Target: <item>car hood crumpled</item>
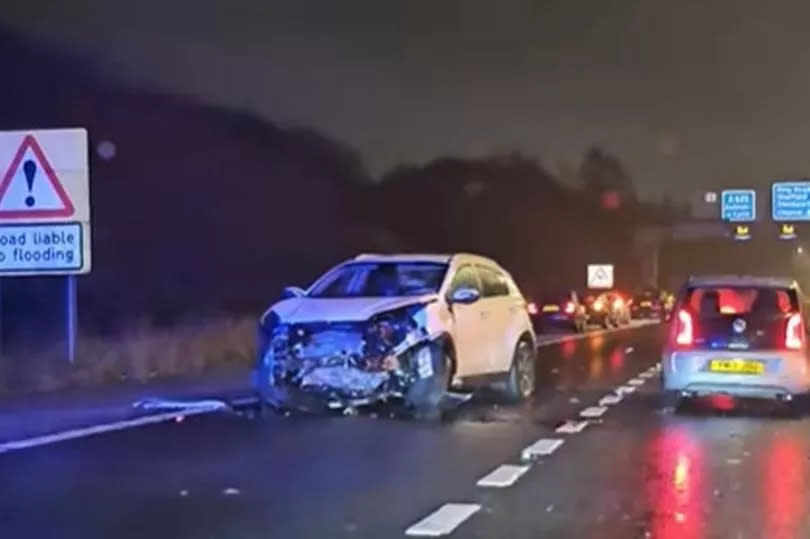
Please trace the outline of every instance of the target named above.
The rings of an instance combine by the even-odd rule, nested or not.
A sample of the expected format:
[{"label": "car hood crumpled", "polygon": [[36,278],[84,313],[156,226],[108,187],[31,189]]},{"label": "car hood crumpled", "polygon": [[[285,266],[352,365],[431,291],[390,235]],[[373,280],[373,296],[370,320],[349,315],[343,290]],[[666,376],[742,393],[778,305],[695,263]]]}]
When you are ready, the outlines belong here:
[{"label": "car hood crumpled", "polygon": [[410,305],[430,302],[436,299],[436,294],[423,296],[407,297],[340,298],[293,298],[279,302],[271,308],[280,318],[284,323],[300,323],[326,321],[364,321],[379,313],[406,307]]}]

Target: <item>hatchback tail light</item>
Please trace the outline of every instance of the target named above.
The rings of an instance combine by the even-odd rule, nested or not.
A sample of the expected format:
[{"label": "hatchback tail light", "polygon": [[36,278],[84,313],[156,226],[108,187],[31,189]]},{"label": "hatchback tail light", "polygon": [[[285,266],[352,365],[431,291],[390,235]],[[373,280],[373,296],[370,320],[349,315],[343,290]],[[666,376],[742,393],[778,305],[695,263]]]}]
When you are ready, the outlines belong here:
[{"label": "hatchback tail light", "polygon": [[788,319],[786,327],[785,346],[787,349],[798,350],[802,348],[804,343],[804,330],[802,318],[799,313],[793,313]]},{"label": "hatchback tail light", "polygon": [[565,312],[568,314],[573,314],[575,310],[575,306],[573,302],[570,301],[566,303],[565,308]]},{"label": "hatchback tail light", "polygon": [[675,344],[682,346],[689,346],[693,344],[694,338],[694,327],[692,315],[687,311],[682,309],[678,313],[675,323]]},{"label": "hatchback tail light", "polygon": [[538,314],[538,308],[536,303],[532,302],[531,302],[527,304],[527,310],[530,315],[534,315]]}]

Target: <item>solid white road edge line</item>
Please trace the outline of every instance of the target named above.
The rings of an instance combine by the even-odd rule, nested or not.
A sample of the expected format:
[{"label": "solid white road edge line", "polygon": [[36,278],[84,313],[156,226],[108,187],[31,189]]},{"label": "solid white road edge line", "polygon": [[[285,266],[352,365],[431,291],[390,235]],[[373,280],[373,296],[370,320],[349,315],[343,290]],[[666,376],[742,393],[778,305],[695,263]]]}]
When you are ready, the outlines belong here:
[{"label": "solid white road edge line", "polygon": [[482,478],[477,482],[477,486],[502,488],[510,486],[529,470],[529,466],[506,465],[502,465],[497,468]]},{"label": "solid white road edge line", "polygon": [[617,388],[616,391],[619,394],[627,394],[632,393],[636,391],[636,387],[634,386],[629,386],[625,385]]},{"label": "solid white road edge line", "polygon": [[646,380],[639,378],[635,378],[630,380],[625,384],[632,386],[639,386],[644,384]]},{"label": "solid white road edge line", "polygon": [[447,503],[437,510],[422,520],[409,527],[404,533],[409,536],[419,536],[436,537],[450,534],[454,530],[463,522],[481,509],[481,505],[475,504]]},{"label": "solid white road edge line", "polygon": [[591,418],[597,418],[602,416],[607,410],[607,408],[603,406],[593,406],[585,408],[578,414],[582,417]]},{"label": "solid white road edge line", "polygon": [[568,434],[581,432],[588,424],[588,421],[574,421],[568,420],[562,425],[556,428],[555,431],[557,433],[564,433]]},{"label": "solid white road edge line", "polygon": [[560,447],[565,441],[561,439],[554,439],[544,438],[537,441],[523,450],[521,454],[521,459],[524,461],[529,461],[537,457],[550,455]]},{"label": "solid white road edge line", "polygon": [[52,434],[34,437],[22,440],[5,442],[0,445],[0,454],[12,451],[47,445],[59,442],[105,433],[123,430],[140,426],[159,423],[174,420],[181,417],[203,414],[218,411],[218,408],[190,408],[192,409],[156,414],[117,422],[70,430]]}]

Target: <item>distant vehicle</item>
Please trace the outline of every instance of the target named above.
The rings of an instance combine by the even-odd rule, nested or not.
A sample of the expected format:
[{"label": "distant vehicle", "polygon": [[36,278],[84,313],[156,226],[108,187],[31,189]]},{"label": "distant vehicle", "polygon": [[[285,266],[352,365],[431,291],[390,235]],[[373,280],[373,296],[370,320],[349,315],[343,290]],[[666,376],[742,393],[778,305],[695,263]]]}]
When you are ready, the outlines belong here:
[{"label": "distant vehicle", "polygon": [[582,333],[587,329],[588,319],[587,309],[580,301],[578,292],[571,290],[543,296],[539,302],[533,302],[529,304],[529,310],[536,331],[545,331],[551,329],[564,329]]},{"label": "distant vehicle", "polygon": [[630,304],[631,317],[634,319],[661,319],[665,317],[665,311],[664,294],[654,290],[646,290],[636,294],[629,302]]},{"label": "distant vehicle", "polygon": [[285,298],[268,309],[260,319],[258,353],[253,382],[262,400],[272,407],[310,411],[354,407],[389,399],[402,399],[418,416],[435,417],[440,414],[441,402],[449,388],[497,382],[512,401],[527,398],[535,389],[535,338],[525,299],[509,274],[494,261],[477,255],[460,254],[452,255],[362,255],[336,266],[307,289],[286,288]]},{"label": "distant vehicle", "polygon": [[618,327],[629,323],[631,319],[629,307],[624,297],[618,291],[608,291],[604,292],[585,294],[585,302],[589,323],[596,324],[606,328]]},{"label": "distant vehicle", "polygon": [[791,279],[734,276],[691,278],[679,295],[670,329],[670,335],[662,356],[662,379],[667,403],[676,404],[686,398],[716,393],[745,397],[768,398],[791,402],[810,391],[810,371],[808,361],[806,313],[802,294],[797,284]]}]

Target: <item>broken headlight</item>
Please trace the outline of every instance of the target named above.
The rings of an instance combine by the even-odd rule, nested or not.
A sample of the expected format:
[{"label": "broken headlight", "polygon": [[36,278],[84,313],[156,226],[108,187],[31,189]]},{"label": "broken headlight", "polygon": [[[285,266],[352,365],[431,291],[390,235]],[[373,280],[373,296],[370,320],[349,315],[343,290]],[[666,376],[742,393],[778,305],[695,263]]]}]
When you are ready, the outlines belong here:
[{"label": "broken headlight", "polygon": [[424,340],[427,336],[427,331],[425,327],[424,305],[419,304],[379,314],[370,320],[366,331],[364,356],[378,363],[378,367],[387,370],[398,370],[400,366],[397,357],[414,345]]}]

